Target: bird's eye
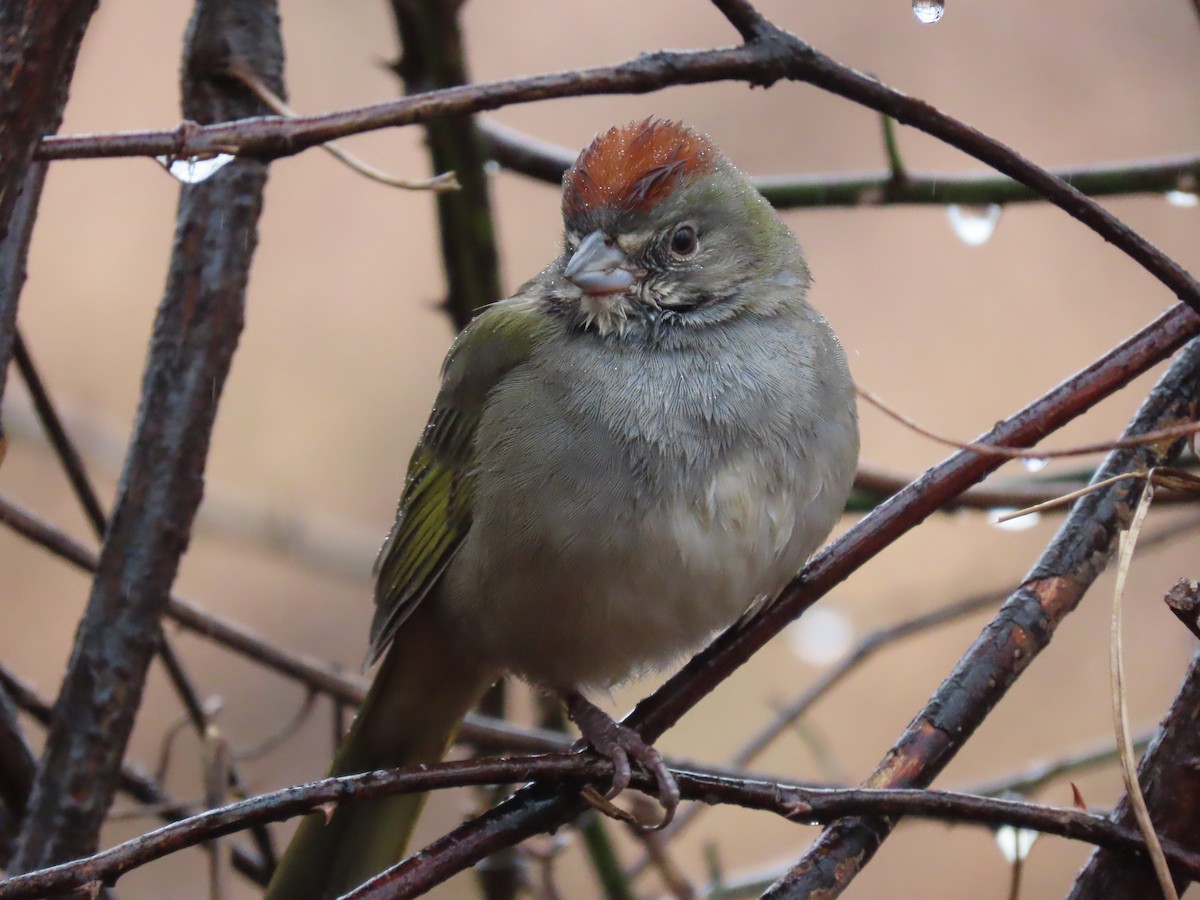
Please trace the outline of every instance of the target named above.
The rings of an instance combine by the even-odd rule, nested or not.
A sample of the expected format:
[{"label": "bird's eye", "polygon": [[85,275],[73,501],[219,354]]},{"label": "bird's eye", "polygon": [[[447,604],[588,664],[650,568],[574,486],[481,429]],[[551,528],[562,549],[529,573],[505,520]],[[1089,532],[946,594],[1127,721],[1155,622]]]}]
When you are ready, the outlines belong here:
[{"label": "bird's eye", "polygon": [[687,257],[693,255],[698,248],[698,239],[695,229],[690,225],[680,225],[671,236],[670,247],[673,254],[679,257]]}]

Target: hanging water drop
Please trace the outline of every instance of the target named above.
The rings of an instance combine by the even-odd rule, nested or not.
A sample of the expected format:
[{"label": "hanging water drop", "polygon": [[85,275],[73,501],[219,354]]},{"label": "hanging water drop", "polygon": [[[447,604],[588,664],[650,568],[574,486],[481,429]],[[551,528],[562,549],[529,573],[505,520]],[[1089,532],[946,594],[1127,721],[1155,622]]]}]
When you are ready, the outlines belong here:
[{"label": "hanging water drop", "polygon": [[824,667],[842,658],[849,649],[854,636],[853,626],[846,613],[835,607],[819,605],[807,610],[802,617],[786,629],[788,645],[797,658],[810,665]]},{"label": "hanging water drop", "polygon": [[1027,530],[1036,526],[1041,521],[1041,514],[1036,512],[1030,513],[1020,517],[1003,521],[999,521],[1010,513],[1017,512],[1017,508],[1003,507],[989,510],[987,517],[988,523],[997,529],[1014,532]]},{"label": "hanging water drop", "polygon": [[1031,848],[1039,836],[1039,832],[1030,829],[1018,828],[1005,824],[995,830],[995,839],[1001,853],[1007,862],[1014,863],[1027,857]]},{"label": "hanging water drop", "polygon": [[1025,469],[1033,474],[1041,471],[1048,465],[1048,460],[1044,458],[1037,458],[1027,457],[1022,459],[1022,463]]},{"label": "hanging water drop", "polygon": [[1185,208],[1191,208],[1200,205],[1200,195],[1192,191],[1176,189],[1169,191],[1164,195],[1168,204],[1176,207]]},{"label": "hanging water drop", "polygon": [[981,246],[989,240],[994,232],[1002,210],[999,204],[990,204],[978,206],[953,204],[948,207],[947,213],[949,222],[956,236],[969,246]]},{"label": "hanging water drop", "polygon": [[914,16],[923,24],[931,24],[936,22],[943,16],[945,5],[943,0],[913,0],[912,7]]},{"label": "hanging water drop", "polygon": [[204,181],[235,158],[233,155],[221,153],[213,155],[182,158],[174,158],[166,156],[159,156],[155,159],[176,179],[186,184],[196,184]]}]

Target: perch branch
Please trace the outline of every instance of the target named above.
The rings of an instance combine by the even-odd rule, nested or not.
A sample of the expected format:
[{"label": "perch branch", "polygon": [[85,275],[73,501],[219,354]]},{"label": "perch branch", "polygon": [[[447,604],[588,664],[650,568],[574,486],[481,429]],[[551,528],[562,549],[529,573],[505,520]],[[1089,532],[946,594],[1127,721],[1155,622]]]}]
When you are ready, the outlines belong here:
[{"label": "perch branch", "polygon": [[[843,579],[954,496],[982,478],[999,464],[998,459],[961,451],[930,470],[819,552],[777,599],[748,620],[726,631],[634,710],[623,724],[637,728],[645,739],[654,740],[777,633]],[[1200,328],[1200,322],[1181,304],[981,438],[986,443],[1020,446],[1042,438],[1177,349]],[[581,811],[578,802],[541,788],[528,788],[482,816],[468,822],[388,871],[416,885],[434,885],[503,845],[514,843],[547,827],[555,827]]]},{"label": "perch branch", "polygon": [[[575,754],[446,762],[413,769],[392,769],[330,778],[291,787],[201,813],[83,859],[0,881],[0,900],[39,897],[100,882],[110,884],[129,871],[182,849],[248,828],[252,824],[279,821],[320,810],[321,806],[381,796],[458,787],[539,780],[576,784],[612,777],[608,762]],[[858,789],[819,789],[734,778],[722,778],[683,771],[675,773],[685,798],[711,804],[731,804],[773,813],[795,822],[827,821],[850,815],[915,815],[950,822],[1028,828],[1125,852],[1142,852],[1141,834],[1098,815],[1026,802],[942,791]],[[1185,851],[1172,841],[1165,841],[1164,850],[1180,871],[1200,880],[1200,854]],[[410,896],[409,885],[377,880],[347,896],[365,898]],[[653,786],[640,772],[633,783],[641,789]]]},{"label": "perch branch", "polygon": [[[1123,481],[1079,499],[1020,589],[1014,592],[866,782],[873,787],[926,786],[942,770],[1038,653],[1048,645],[1059,623],[1076,607],[1089,585],[1102,572],[1116,544],[1118,532],[1132,517],[1129,495],[1139,496],[1139,484]],[[830,826],[796,866],[765,895],[773,900],[808,896],[814,891],[840,892],[866,864],[895,825],[895,819],[852,819]],[[1152,391],[1125,433],[1132,436],[1196,417],[1200,382],[1200,341],[1191,342]],[[1183,442],[1178,440],[1168,446],[1128,448],[1112,452],[1096,475],[1098,481],[1120,473],[1164,463]]]},{"label": "perch branch", "polygon": [[[92,851],[112,797],[121,761],[140,700],[148,664],[159,643],[160,621],[202,491],[204,466],[217,402],[242,327],[244,294],[266,172],[263,162],[241,159],[219,171],[207,182],[182,189],[171,272],[156,320],[135,431],[93,586],[55,711],[11,870],[24,871]],[[225,79],[212,79],[211,60],[241,50],[254,60],[262,76],[279,91],[282,54],[274,6],[246,0],[231,0],[232,6],[200,0],[189,29],[184,68],[184,113],[211,121],[254,113],[259,103],[252,95]]]}]

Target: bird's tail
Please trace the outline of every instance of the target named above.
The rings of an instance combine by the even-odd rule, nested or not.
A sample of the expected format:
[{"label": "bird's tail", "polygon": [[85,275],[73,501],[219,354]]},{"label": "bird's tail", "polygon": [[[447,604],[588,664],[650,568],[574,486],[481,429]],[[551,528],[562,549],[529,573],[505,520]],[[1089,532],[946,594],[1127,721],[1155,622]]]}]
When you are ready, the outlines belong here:
[{"label": "bird's tail", "polygon": [[[431,615],[419,608],[397,633],[350,732],[334,760],[331,774],[346,774],[439,761],[448,748],[465,714],[472,708],[495,675],[465,657],[443,635]],[[320,812],[306,817],[286,850],[263,900],[321,900],[338,897],[401,859],[425,798],[425,794],[409,794],[340,804],[329,821]]]}]

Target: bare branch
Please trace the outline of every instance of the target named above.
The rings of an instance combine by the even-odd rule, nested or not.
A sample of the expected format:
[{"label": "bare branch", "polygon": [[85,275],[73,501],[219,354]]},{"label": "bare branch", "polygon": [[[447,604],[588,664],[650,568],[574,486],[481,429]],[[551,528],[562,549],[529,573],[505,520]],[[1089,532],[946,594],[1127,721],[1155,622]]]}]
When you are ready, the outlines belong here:
[{"label": "bare branch", "polygon": [[[242,304],[265,177],[265,164],[240,159],[202,183],[182,190],[172,268],[154,329],[136,431],[90,597],[53,719],[11,871],[22,871],[92,851],[113,794],[120,763],[140,700],[147,667],[158,643],[159,623],[202,490],[204,465],[217,402],[242,325]],[[269,82],[278,86],[282,60],[274,6],[243,0],[238,16],[216,3],[201,0],[190,28],[185,73],[185,111],[209,120],[252,114],[259,101],[226,80],[212,80],[211,59],[246,51]]]},{"label": "bare branch", "polygon": [[69,0],[51,5],[28,0],[0,4],[0,151],[0,401],[4,395],[15,327],[19,293],[25,274],[25,261],[45,173],[45,167],[30,165],[40,137],[58,131],[82,38],[96,5],[96,0]]},{"label": "bare branch", "polygon": [[728,20],[738,31],[744,40],[749,43],[770,32],[774,27],[764,17],[748,0],[712,0],[713,4]]},{"label": "bare branch", "polygon": [[[611,764],[585,754],[556,755],[448,762],[411,769],[386,770],[319,780],[211,810],[84,859],[0,881],[0,900],[37,897],[97,882],[112,883],[133,869],[184,848],[244,829],[253,824],[283,820],[314,811],[326,804],[453,787],[537,780],[577,784],[611,778]],[[722,778],[683,771],[676,773],[684,797],[706,803],[731,804],[773,813],[795,822],[827,821],[850,815],[914,815],[951,822],[987,825],[1007,824],[1092,843],[1123,852],[1140,852],[1143,846],[1138,832],[1097,815],[1029,803],[941,791],[857,789],[817,789],[732,778]],[[347,896],[359,898],[409,896],[422,885],[377,879]],[[1169,840],[1163,848],[1181,871],[1200,880],[1200,854],[1190,853]],[[640,788],[652,788],[651,782],[639,773],[634,782]]]},{"label": "bare branch", "polygon": [[[168,794],[156,780],[132,764],[124,763],[119,774],[118,789],[136,801],[144,808],[169,823],[179,821],[195,815],[196,811]],[[51,719],[51,708],[49,703],[37,695],[33,689],[0,663],[0,687],[13,698],[14,703],[40,725],[48,726]],[[266,885],[272,870],[264,860],[251,854],[243,846],[233,846],[232,861],[235,869],[257,884]]]},{"label": "bare branch", "polygon": [[[454,194],[441,194],[436,198],[442,263],[448,287],[444,308],[457,329],[463,328],[480,309],[504,297],[485,165],[486,155],[473,116],[460,115],[429,121],[425,128],[433,172],[454,171],[462,189]],[[390,4],[396,24],[402,53],[394,67],[409,95],[465,84],[469,79],[459,15],[460,5],[432,0],[393,0]]]},{"label": "bare branch", "polygon": [[[1079,500],[1019,590],[1012,595],[883,760],[867,783],[874,787],[926,786],[948,763],[1037,654],[1049,644],[1059,623],[1074,610],[1087,588],[1103,570],[1116,545],[1118,531],[1133,517],[1130,495],[1136,486],[1123,481]],[[895,826],[894,819],[849,820],[829,826],[803,859],[765,895],[772,898],[801,897],[818,890],[840,891],[855,877]],[[1193,417],[1200,383],[1200,342],[1191,342],[1152,391],[1125,433],[1132,436]],[[1125,449],[1112,452],[1096,475],[1097,482],[1118,473],[1163,463],[1180,450],[1181,440],[1168,445]]]},{"label": "bare branch", "polygon": [[[897,184],[890,171],[752,177],[751,182],[779,210],[826,207],[855,207],[912,204],[938,205],[957,204],[971,205],[1043,202],[1044,196],[1013,179],[984,173],[968,174],[906,171],[904,182]],[[1157,159],[1131,160],[1046,170],[1090,197],[1147,193],[1160,195],[1200,180],[1200,155],[1192,154]],[[557,186],[576,155],[574,151],[533,137],[489,118],[477,121],[489,155],[506,169]]]},{"label": "bare branch", "polygon": [[[624,723],[635,728],[649,741],[659,736],[785,626],[855,570],[943,504],[996,468],[996,458],[961,452],[933,468],[818,553],[775,601],[747,620],[723,633],[650,697],[642,701]],[[981,440],[994,444],[1019,446],[1044,437],[1172,352],[1200,330],[1200,322],[1181,304],[1014,416],[1001,422]],[[556,827],[582,810],[580,802],[539,788],[523,789],[510,800],[449,833],[389,871],[420,884],[438,882],[503,846],[511,845],[543,829]]]},{"label": "bare branch", "polygon": [[347,135],[553,98],[657,91],[669,86],[737,79],[765,87],[783,78],[809,83],[923,131],[995,168],[1060,208],[1137,261],[1184,302],[1200,312],[1200,286],[1189,273],[1093,200],[1000,142],[918,100],[839,63],[789,33],[775,29],[740,47],[694,51],[658,51],[620,64],[440,90],[382,104],[298,119],[263,117],[204,126],[186,122],[173,131],[120,133],[105,136],[44,139],[38,156],[45,159],[142,155],[184,157],[227,152],[267,159],[290,155]]},{"label": "bare branch", "polygon": [[[1200,772],[1194,763],[1200,753],[1200,657],[1200,653],[1193,659],[1174,702],[1162,720],[1138,770],[1138,778],[1157,832],[1161,838],[1174,840],[1195,848],[1200,830]],[[1157,881],[1153,870],[1146,860],[1119,859],[1107,853],[1095,853],[1082,870],[1070,895],[1071,900],[1116,897],[1148,897],[1155,896]],[[1112,820],[1128,825],[1134,820],[1127,796],[1112,815]],[[1189,879],[1173,867],[1174,886],[1182,893]]]}]

